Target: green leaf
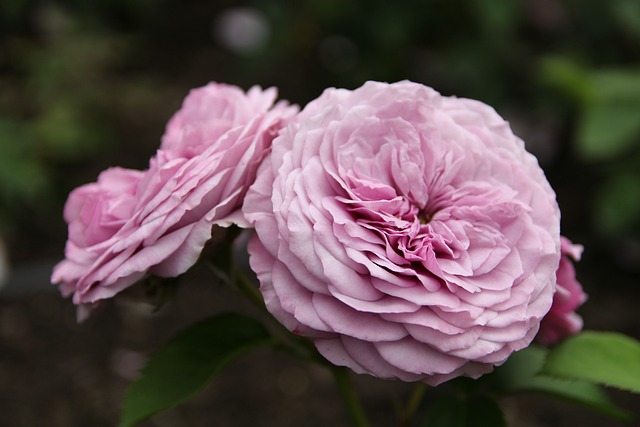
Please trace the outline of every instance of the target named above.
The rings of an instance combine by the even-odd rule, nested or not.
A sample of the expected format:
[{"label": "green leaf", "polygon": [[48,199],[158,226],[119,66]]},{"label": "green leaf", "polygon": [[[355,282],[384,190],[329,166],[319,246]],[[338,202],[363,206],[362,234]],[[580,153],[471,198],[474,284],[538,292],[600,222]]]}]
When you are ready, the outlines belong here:
[{"label": "green leaf", "polygon": [[581,119],[578,131],[578,151],[586,160],[599,160],[608,159],[620,154],[640,140],[640,101],[637,106],[630,103],[600,102],[587,108]]},{"label": "green leaf", "polygon": [[634,36],[636,40],[640,38],[640,3],[636,0],[616,0],[612,2],[612,10],[613,16],[619,27],[623,29],[627,34]]},{"label": "green leaf", "polygon": [[428,408],[428,412],[423,424],[424,427],[506,427],[506,423],[499,405],[493,400],[487,397],[476,397],[469,399],[458,399],[451,397],[445,397],[436,401]]},{"label": "green leaf", "polygon": [[474,13],[477,17],[478,24],[484,34],[495,39],[501,37],[507,37],[514,32],[518,21],[517,15],[522,12],[522,6],[520,2],[516,2],[501,0],[491,0],[477,3],[473,2],[470,4]]},{"label": "green leaf", "polygon": [[542,374],[563,378],[589,381],[630,391],[640,394],[640,342],[623,334],[588,331],[575,336],[563,342],[549,352],[542,370]]},{"label": "green leaf", "polygon": [[38,160],[37,156],[34,152],[34,141],[28,131],[29,126],[21,123],[8,120],[0,116],[0,201],[18,199],[34,200],[48,188],[46,169]]},{"label": "green leaf", "polygon": [[96,135],[97,129],[91,126],[86,114],[87,105],[79,102],[74,102],[70,99],[66,99],[49,106],[33,123],[33,130],[42,150],[47,150],[53,158],[74,158],[80,153],[88,151],[97,145],[100,135]]},{"label": "green leaf", "polygon": [[549,351],[543,348],[535,346],[531,346],[512,355],[505,364],[497,368],[493,376],[497,378],[499,383],[505,392],[509,393],[524,392],[533,392],[547,394],[570,402],[579,404],[596,411],[619,419],[630,420],[630,415],[613,404],[599,386],[587,381],[561,379],[538,375],[543,365]]},{"label": "green leaf", "polygon": [[640,74],[634,71],[611,70],[592,73],[592,83],[596,96],[585,107],[578,124],[577,137],[577,150],[587,160],[605,160],[621,154],[640,141]]},{"label": "green leaf", "polygon": [[268,342],[269,334],[259,322],[237,314],[223,314],[206,319],[196,324],[179,334],[167,345],[154,354],[142,372],[141,376],[129,389],[126,395],[121,419],[119,427],[131,427],[160,411],[167,409],[187,400],[206,386],[222,367],[254,347]]},{"label": "green leaf", "polygon": [[604,181],[595,198],[595,219],[600,230],[610,234],[622,234],[629,231],[635,226],[640,223],[640,174],[635,164],[632,164],[633,170],[625,170],[630,168],[619,167],[609,178]]},{"label": "green leaf", "polygon": [[586,70],[576,62],[565,57],[553,56],[549,56],[541,60],[539,64],[539,73],[541,82],[545,85],[559,92],[572,101],[584,106],[596,96],[592,82]]}]

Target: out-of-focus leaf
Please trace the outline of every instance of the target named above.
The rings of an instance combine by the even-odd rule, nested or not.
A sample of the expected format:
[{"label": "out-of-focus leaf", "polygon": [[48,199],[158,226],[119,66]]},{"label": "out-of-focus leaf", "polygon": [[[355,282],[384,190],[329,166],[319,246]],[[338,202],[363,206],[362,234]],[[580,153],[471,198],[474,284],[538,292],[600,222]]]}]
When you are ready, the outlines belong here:
[{"label": "out-of-focus leaf", "polygon": [[33,148],[33,142],[25,128],[17,123],[0,119],[0,199],[11,199],[18,198],[24,200],[34,199],[47,185],[46,175],[43,167],[36,160],[30,149]]},{"label": "out-of-focus leaf", "polygon": [[493,38],[500,38],[504,37],[508,39],[508,35],[513,31],[518,21],[518,16],[521,11],[521,3],[507,0],[489,0],[482,2],[474,2],[470,3],[477,15],[478,22],[484,33]]},{"label": "out-of-focus leaf", "polygon": [[549,395],[573,402],[613,417],[626,420],[630,419],[630,415],[613,404],[602,390],[597,385],[587,381],[561,379],[538,375],[544,363],[549,350],[535,346],[531,346],[512,355],[505,364],[497,368],[493,376],[497,378],[504,391],[508,393],[523,392],[535,392]]},{"label": "out-of-focus leaf", "polygon": [[563,94],[574,102],[580,105],[585,105],[595,97],[594,89],[590,78],[586,70],[578,64],[567,58],[554,56],[545,58],[540,62],[539,67],[540,78],[542,83]]},{"label": "out-of-focus leaf", "polygon": [[592,74],[592,83],[596,96],[586,105],[578,123],[577,140],[577,148],[580,155],[589,160],[606,160],[621,154],[634,145],[640,142],[640,72],[626,71],[605,71]]},{"label": "out-of-focus leaf", "polygon": [[618,23],[618,25],[636,38],[640,38],[640,3],[636,0],[614,0],[612,3],[612,10],[614,18]]},{"label": "out-of-focus leaf", "polygon": [[53,158],[70,158],[95,147],[101,133],[96,129],[91,129],[88,125],[88,120],[83,117],[82,105],[66,101],[53,104],[36,120],[33,130],[39,142]]},{"label": "out-of-focus leaf", "polygon": [[0,15],[0,23],[4,24],[5,28],[7,27],[11,27],[14,25],[14,21],[18,21],[20,17],[24,12],[28,5],[28,0],[15,0],[10,2],[3,2],[2,9],[2,15]]},{"label": "out-of-focus leaf", "polygon": [[550,351],[543,366],[542,374],[563,378],[589,381],[630,391],[640,394],[640,342],[622,334],[614,333],[587,331],[566,340]]},{"label": "out-of-focus leaf", "polygon": [[625,232],[640,222],[640,175],[635,171],[620,171],[603,183],[595,202],[595,219],[599,228],[606,232],[613,234],[617,234]]},{"label": "out-of-focus leaf", "polygon": [[502,411],[497,403],[492,399],[485,397],[477,397],[469,399],[458,399],[451,397],[445,397],[434,402],[428,409],[427,416],[422,425],[424,427],[506,427],[506,423]]},{"label": "out-of-focus leaf", "polygon": [[64,31],[48,49],[34,48],[22,58],[23,66],[29,69],[30,73],[28,81],[29,88],[33,95],[33,102],[42,108],[62,102],[76,102],[92,104],[103,98],[109,99],[113,94],[112,82],[107,79],[109,67],[116,63],[122,54],[126,53],[127,45],[125,38],[111,36],[90,31],[73,30],[68,32]]},{"label": "out-of-focus leaf", "polygon": [[205,387],[218,372],[228,363],[258,345],[268,343],[269,335],[262,325],[255,320],[236,314],[225,314],[212,317],[202,321],[179,334],[165,347],[159,350],[151,359],[143,370],[140,378],[129,389],[125,398],[120,427],[131,427],[160,411],[170,408],[188,399]]}]

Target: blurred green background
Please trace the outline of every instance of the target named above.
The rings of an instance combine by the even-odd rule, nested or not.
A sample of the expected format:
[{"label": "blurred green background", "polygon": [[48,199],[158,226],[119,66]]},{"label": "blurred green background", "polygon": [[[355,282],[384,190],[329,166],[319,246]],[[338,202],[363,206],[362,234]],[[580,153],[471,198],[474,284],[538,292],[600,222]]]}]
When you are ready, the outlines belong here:
[{"label": "blurred green background", "polygon": [[[101,170],[114,165],[143,169],[158,146],[166,122],[190,89],[213,80],[248,88],[254,84],[279,87],[281,97],[303,106],[329,86],[355,88],[367,80],[394,81],[408,79],[431,86],[444,94],[479,99],[495,107],[538,158],[558,196],[563,215],[562,233],[587,247],[577,272],[591,298],[582,311],[589,329],[614,329],[639,338],[640,206],[640,2],[636,0],[412,0],[401,2],[374,0],[252,1],[102,0],[4,0],[0,5],[0,256],[4,244],[9,271],[0,290],[0,413],[12,413],[10,425],[114,425],[120,397],[128,379],[118,369],[130,365],[176,328],[198,315],[188,294],[169,310],[152,317],[118,307],[80,326],[74,324],[72,303],[61,299],[48,282],[50,267],[62,257],[66,231],[61,209],[70,189],[95,179]],[[529,416],[528,425],[566,425],[572,421],[556,416]],[[213,408],[204,397],[199,404],[204,417],[216,420]],[[298,425],[294,416],[264,425]],[[217,418],[216,425],[241,425],[241,418],[231,416],[228,424]],[[60,373],[58,360],[72,358],[76,361]],[[303,394],[281,398],[285,403],[311,392],[309,385]],[[107,395],[87,395],[89,389],[102,389]],[[131,321],[144,331],[130,332]],[[551,415],[564,407],[545,407]],[[340,425],[320,418],[319,425]],[[318,413],[341,417],[325,408]],[[171,419],[165,425],[187,425]],[[97,404],[78,410],[88,400]],[[213,308],[202,305],[203,316]],[[58,395],[52,402],[43,396]]]}]

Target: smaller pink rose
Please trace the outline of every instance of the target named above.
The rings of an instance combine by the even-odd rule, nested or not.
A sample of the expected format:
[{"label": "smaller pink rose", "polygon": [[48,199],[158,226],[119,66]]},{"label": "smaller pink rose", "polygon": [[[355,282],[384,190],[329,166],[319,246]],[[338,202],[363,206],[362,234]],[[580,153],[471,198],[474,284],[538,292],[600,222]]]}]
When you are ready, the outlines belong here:
[{"label": "smaller pink rose", "polygon": [[[98,294],[95,299],[108,298],[142,277],[144,273],[143,269],[136,274],[131,273],[117,278],[105,277],[105,273],[115,269],[108,268],[112,250],[116,247],[115,252],[122,252],[117,248],[119,240],[126,245],[125,237],[123,231],[130,229],[129,221],[135,214],[140,183],[144,176],[144,172],[115,167],[103,171],[99,176],[97,182],[84,185],[73,190],[68,197],[64,210],[64,219],[69,224],[67,241],[65,251],[66,258],[54,267],[52,282],[59,284],[61,292],[65,297],[74,294],[74,303],[88,302],[83,293]],[[86,286],[87,281],[98,281],[97,277],[108,282],[109,287],[100,287],[90,292],[91,286]],[[136,260],[129,252],[126,256],[129,263]],[[120,260],[120,272],[124,271],[123,260]]]},{"label": "smaller pink rose", "polygon": [[561,236],[561,251],[562,255],[557,272],[557,285],[551,309],[541,322],[540,329],[537,336],[537,341],[543,345],[553,345],[568,337],[581,331],[583,324],[582,318],[574,311],[586,301],[587,297],[583,290],[581,285],[576,279],[576,273],[572,261],[579,261],[583,250],[583,246],[573,244],[566,237]]},{"label": "smaller pink rose", "polygon": [[255,179],[257,168],[270,149],[272,141],[298,110],[282,101],[274,105],[277,95],[276,90],[253,87],[245,94],[240,88],[211,82],[208,86],[192,90],[185,100],[182,107],[169,122],[160,148],[151,160],[148,171],[138,171],[115,168],[103,172],[96,182],[79,187],[70,194],[65,207],[64,217],[69,226],[69,236],[65,252],[66,257],[54,269],[51,280],[59,286],[65,296],[73,294],[74,304],[87,305],[113,296],[150,274],[165,277],[175,277],[185,272],[196,262],[216,226],[247,225],[240,211],[245,192]]},{"label": "smaller pink rose", "polygon": [[298,110],[289,106],[285,100],[273,105],[277,97],[277,92],[275,88],[269,88],[264,91],[257,86],[252,86],[246,93],[238,87],[219,83],[210,83],[205,86],[191,90],[185,99],[180,110],[174,114],[167,124],[162,140],[161,148],[169,158],[191,158],[201,154],[213,144],[220,142],[225,134],[234,129],[242,129],[256,118],[267,114],[266,124],[273,124],[273,120],[283,116],[291,116]]}]

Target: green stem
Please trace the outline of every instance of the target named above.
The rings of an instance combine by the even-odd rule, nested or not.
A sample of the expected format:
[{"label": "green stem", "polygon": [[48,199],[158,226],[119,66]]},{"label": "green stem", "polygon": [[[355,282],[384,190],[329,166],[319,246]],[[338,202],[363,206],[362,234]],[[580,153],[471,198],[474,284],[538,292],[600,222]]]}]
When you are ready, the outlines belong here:
[{"label": "green stem", "polygon": [[330,367],[339,390],[343,398],[353,423],[354,427],[369,427],[370,425],[366,417],[358,397],[356,394],[350,379],[348,370],[346,368],[335,366]]},{"label": "green stem", "polygon": [[254,286],[238,268],[234,268],[232,273],[233,277],[233,282],[238,289],[244,294],[258,307],[263,310],[266,309],[264,301],[262,295],[256,286]]},{"label": "green stem", "polygon": [[426,389],[425,383],[420,382],[415,385],[413,389],[412,393],[403,412],[401,413],[398,426],[401,427],[407,427],[410,425],[413,418],[419,406],[423,399]]},{"label": "green stem", "polygon": [[224,271],[219,270],[218,267],[207,261],[206,260],[205,266],[217,277],[221,279],[225,283],[231,286],[242,293],[255,305],[262,310],[266,312],[266,308],[262,296],[256,286],[251,283],[242,272],[241,270],[233,266],[228,273]]},{"label": "green stem", "polygon": [[284,336],[289,338],[285,341],[278,339],[279,344],[278,347],[293,355],[298,359],[315,362],[323,364],[327,362],[319,354],[311,342],[305,338],[295,335],[273,317],[266,307],[263,297],[259,290],[243,273],[240,269],[233,268],[232,273],[232,285],[241,292],[258,308],[266,314],[268,320],[273,324],[275,328],[280,330]]},{"label": "green stem", "polygon": [[[262,295],[258,289],[252,284],[240,270],[234,267],[231,272],[231,284],[243,293],[256,306],[268,314],[269,319],[292,339],[294,345],[293,347],[279,340],[283,348],[287,349],[300,358],[309,360],[329,366],[333,374],[338,387],[347,407],[353,423],[355,427],[371,427],[367,419],[363,409],[351,383],[348,370],[345,368],[328,364],[319,354],[313,345],[307,340],[292,333],[285,327],[272,317],[266,308]],[[211,269],[215,272],[215,267]]]}]

